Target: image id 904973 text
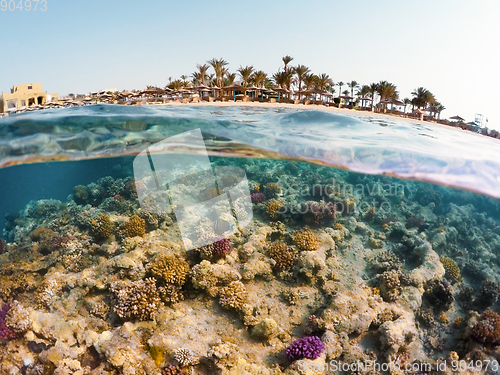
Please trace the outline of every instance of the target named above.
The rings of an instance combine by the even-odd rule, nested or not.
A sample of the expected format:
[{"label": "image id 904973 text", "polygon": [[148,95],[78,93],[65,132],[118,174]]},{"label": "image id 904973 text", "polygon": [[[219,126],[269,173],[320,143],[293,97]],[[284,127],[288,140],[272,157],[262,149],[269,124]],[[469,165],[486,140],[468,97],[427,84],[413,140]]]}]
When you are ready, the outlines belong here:
[{"label": "image id 904973 text", "polygon": [[0,11],[3,12],[43,12],[47,11],[48,3],[47,5],[47,0],[0,0]]}]

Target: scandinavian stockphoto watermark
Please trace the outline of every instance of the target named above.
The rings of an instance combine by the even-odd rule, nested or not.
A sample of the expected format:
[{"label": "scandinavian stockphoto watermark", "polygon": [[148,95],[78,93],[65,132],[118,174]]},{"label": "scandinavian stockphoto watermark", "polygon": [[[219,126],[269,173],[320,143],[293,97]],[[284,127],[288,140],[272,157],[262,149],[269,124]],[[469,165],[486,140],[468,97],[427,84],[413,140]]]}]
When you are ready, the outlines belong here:
[{"label": "scandinavian stockphoto watermark", "polygon": [[142,209],[148,212],[158,214],[174,212],[183,242],[187,250],[193,249],[213,243],[235,232],[237,227],[243,228],[250,223],[253,217],[251,198],[246,172],[241,168],[230,166],[212,168],[200,128],[179,134],[152,145],[134,158],[133,167],[138,197]]}]

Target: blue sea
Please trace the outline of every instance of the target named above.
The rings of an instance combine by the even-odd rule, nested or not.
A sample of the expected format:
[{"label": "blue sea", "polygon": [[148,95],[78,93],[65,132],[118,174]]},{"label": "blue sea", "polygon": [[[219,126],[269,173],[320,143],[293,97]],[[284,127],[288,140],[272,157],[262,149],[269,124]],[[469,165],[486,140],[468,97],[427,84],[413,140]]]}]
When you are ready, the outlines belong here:
[{"label": "blue sea", "polygon": [[[459,373],[499,373],[497,347],[500,343],[500,255],[500,141],[438,124],[350,111],[335,111],[273,106],[122,106],[106,104],[23,113],[0,119],[0,226],[5,245],[0,246],[0,309],[0,339],[13,344],[0,348],[2,367],[11,371],[62,371],[72,361],[74,368],[111,374],[130,373],[139,368],[146,374],[177,374],[190,369],[200,374],[295,374],[298,367],[320,363],[327,374],[332,363],[384,363],[431,367],[409,373],[436,373],[442,360]],[[177,185],[162,208],[151,203],[151,187],[163,178]],[[71,321],[76,339],[67,340],[54,321]],[[207,172],[216,172],[215,186],[192,176]],[[171,169],[166,176],[146,174],[161,163]],[[120,362],[113,353],[120,347],[134,360]],[[7,318],[8,310],[25,317],[24,325]],[[318,344],[293,343],[306,337],[317,337]],[[303,345],[316,345],[310,357],[301,352]],[[233,199],[227,213],[222,198]],[[131,299],[130,295],[144,295],[147,301]],[[28,281],[13,280],[15,271]],[[191,324],[193,333],[181,333]],[[42,322],[52,328],[41,330]]]}]

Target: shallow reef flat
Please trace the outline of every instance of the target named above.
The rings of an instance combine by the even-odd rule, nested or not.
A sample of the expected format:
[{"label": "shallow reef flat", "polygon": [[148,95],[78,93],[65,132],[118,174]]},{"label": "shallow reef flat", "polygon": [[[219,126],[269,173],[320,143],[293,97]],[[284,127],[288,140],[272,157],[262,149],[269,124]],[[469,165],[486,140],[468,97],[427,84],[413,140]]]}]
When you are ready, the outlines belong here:
[{"label": "shallow reef flat", "polygon": [[[0,374],[146,374],[150,375],[201,374],[284,374],[291,375],[336,374],[339,365],[345,374],[453,374],[494,373],[499,366],[500,318],[498,311],[500,248],[500,202],[480,195],[415,181],[398,180],[387,176],[364,175],[306,163],[260,159],[212,158],[214,166],[235,166],[245,170],[249,183],[253,216],[249,224],[210,244],[198,247],[187,246],[173,212],[158,213],[139,203],[136,187],[146,181],[135,181],[128,173],[131,160],[121,159],[122,178],[104,177],[91,184],[76,186],[66,202],[48,199],[29,202],[21,212],[8,216],[0,251]],[[217,234],[217,228],[197,223],[187,208],[173,207],[188,222],[189,238],[202,240]],[[195,192],[210,200],[219,193],[209,189]],[[180,182],[179,191],[189,191],[192,187],[188,180]]]}]

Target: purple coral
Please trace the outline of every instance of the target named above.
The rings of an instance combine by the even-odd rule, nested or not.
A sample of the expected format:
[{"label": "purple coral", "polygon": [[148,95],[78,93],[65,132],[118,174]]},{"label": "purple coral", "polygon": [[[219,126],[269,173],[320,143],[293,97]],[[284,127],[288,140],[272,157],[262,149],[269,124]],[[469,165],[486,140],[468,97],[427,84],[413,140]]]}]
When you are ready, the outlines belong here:
[{"label": "purple coral", "polygon": [[213,243],[213,253],[214,257],[218,258],[222,258],[226,256],[230,251],[231,249],[231,245],[229,241],[225,238],[223,238]]},{"label": "purple coral", "polygon": [[5,323],[5,319],[10,308],[10,304],[6,302],[0,310],[0,340],[4,341],[12,339],[16,337],[16,335],[14,331],[8,327],[7,327]]},{"label": "purple coral", "polygon": [[316,359],[321,355],[324,350],[324,345],[319,337],[315,336],[307,336],[296,340],[291,344],[288,347],[285,352],[285,353],[290,361],[299,360],[304,358],[311,359]]},{"label": "purple coral", "polygon": [[253,203],[260,203],[266,200],[266,196],[262,193],[258,192],[251,194],[251,199]]}]

